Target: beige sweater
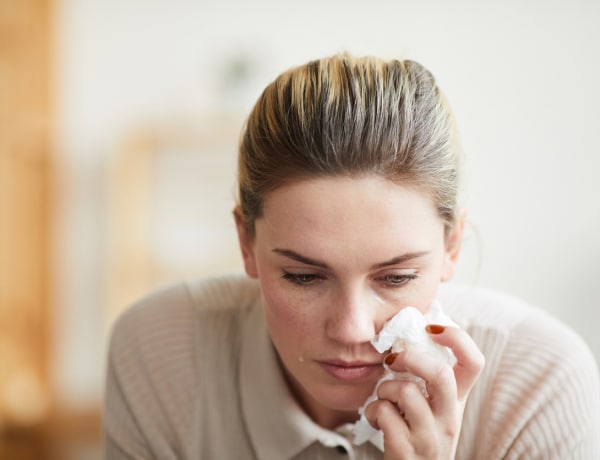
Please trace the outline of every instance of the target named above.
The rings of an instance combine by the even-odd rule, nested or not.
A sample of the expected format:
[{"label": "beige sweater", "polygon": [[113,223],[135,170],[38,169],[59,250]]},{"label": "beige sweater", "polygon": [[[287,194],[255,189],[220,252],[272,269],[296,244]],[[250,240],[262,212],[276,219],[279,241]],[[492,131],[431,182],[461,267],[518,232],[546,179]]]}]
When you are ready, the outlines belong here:
[{"label": "beige sweater", "polygon": [[[299,459],[382,458],[382,452],[372,443],[352,446],[349,425],[330,432],[318,426],[295,404],[281,377],[262,317],[260,291],[257,282],[238,276],[181,284],[151,295],[128,310],[115,324],[109,351],[104,419],[106,459]],[[589,349],[574,333],[542,311],[531,307],[514,298],[484,289],[459,287],[449,284],[442,287],[439,296],[446,312],[469,332],[486,357],[487,364],[467,403],[456,459],[577,459],[600,460],[600,389],[598,369]]]}]

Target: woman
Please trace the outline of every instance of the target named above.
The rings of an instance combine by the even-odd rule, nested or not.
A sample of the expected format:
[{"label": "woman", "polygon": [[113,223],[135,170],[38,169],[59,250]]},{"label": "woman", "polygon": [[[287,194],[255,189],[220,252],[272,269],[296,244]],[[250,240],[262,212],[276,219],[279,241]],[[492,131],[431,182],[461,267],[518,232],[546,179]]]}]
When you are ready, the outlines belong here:
[{"label": "woman", "polygon": [[[460,158],[452,115],[432,75],[418,63],[341,55],[315,61],[283,73],[262,93],[247,122],[239,150],[239,203],[234,213],[247,278],[236,276],[182,284],[149,296],[124,314],[114,328],[109,357],[105,414],[106,458],[196,459],[201,458],[355,458],[420,459],[600,458],[600,399],[597,367],[589,351],[576,335],[540,311],[499,293],[441,283],[451,278],[460,250],[464,219],[457,198]],[[425,313],[436,299],[461,327],[426,326],[431,340],[451,349],[457,360],[454,367],[415,348],[381,356],[370,343],[388,319],[409,305]],[[426,382],[426,393],[414,381],[389,380],[377,387],[377,398],[363,410],[370,424],[384,435],[362,445],[352,445],[353,426],[359,410],[383,374],[383,360],[395,371],[408,371]]]}]

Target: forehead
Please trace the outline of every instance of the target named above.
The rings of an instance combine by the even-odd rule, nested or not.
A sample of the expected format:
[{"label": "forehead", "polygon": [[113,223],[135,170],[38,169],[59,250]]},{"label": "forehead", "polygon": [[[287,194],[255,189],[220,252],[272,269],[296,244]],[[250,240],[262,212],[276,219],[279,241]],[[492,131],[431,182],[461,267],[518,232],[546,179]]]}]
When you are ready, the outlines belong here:
[{"label": "forehead", "polygon": [[308,212],[316,211],[326,206],[341,210],[346,209],[351,210],[366,202],[384,206],[404,204],[403,208],[409,208],[415,211],[419,208],[426,213],[435,212],[435,206],[429,193],[409,183],[398,183],[375,174],[360,176],[328,176],[293,180],[267,193],[264,200],[264,210],[268,211],[283,205],[297,207]]},{"label": "forehead", "polygon": [[375,175],[358,177],[340,177],[336,176],[301,180],[284,185],[268,193],[265,197],[263,215],[256,222],[257,237],[260,231],[274,238],[307,240],[314,239],[349,242],[367,239],[386,239],[403,237],[412,239],[427,238],[438,233],[443,224],[437,214],[430,195],[413,187],[399,184]]}]

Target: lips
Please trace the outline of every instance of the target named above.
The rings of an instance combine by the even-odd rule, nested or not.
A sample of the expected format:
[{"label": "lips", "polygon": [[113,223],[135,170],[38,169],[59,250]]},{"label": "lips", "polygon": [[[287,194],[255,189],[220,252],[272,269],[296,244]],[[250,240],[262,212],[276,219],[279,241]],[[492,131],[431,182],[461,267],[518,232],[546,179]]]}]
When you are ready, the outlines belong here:
[{"label": "lips", "polygon": [[338,380],[347,382],[364,380],[377,373],[381,372],[382,368],[381,362],[364,362],[360,361],[348,362],[340,360],[328,360],[326,361],[318,361],[318,363],[326,373]]}]

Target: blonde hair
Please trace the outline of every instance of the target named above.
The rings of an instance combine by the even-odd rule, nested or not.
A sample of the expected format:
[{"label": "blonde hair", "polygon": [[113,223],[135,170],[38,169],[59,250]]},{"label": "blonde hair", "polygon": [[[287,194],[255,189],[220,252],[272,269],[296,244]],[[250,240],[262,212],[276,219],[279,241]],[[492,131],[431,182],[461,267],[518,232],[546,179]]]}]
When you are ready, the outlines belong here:
[{"label": "blonde hair", "polygon": [[372,57],[355,58],[346,53],[310,62],[284,72],[265,88],[250,114],[241,138],[238,161],[239,201],[247,231],[253,235],[255,219],[262,217],[264,197],[267,193],[291,181],[320,176],[377,174],[395,182],[430,193],[439,215],[449,229],[457,218],[458,177],[460,160],[456,129],[450,108],[429,71],[417,62],[396,60],[386,61]]}]

